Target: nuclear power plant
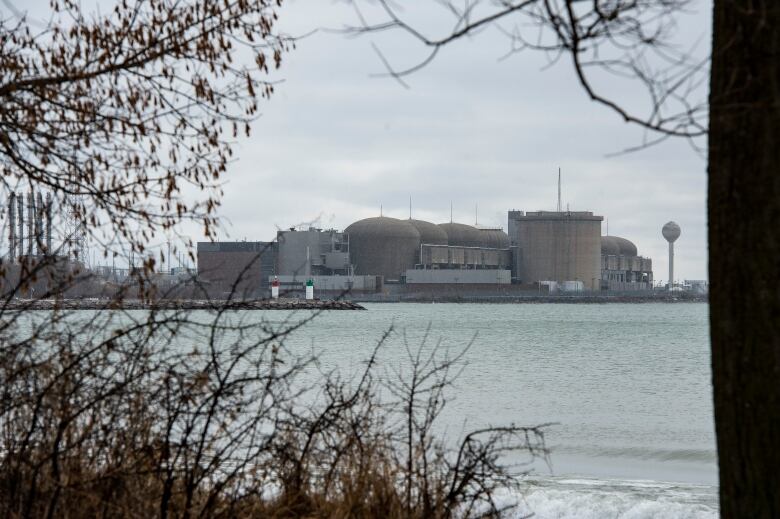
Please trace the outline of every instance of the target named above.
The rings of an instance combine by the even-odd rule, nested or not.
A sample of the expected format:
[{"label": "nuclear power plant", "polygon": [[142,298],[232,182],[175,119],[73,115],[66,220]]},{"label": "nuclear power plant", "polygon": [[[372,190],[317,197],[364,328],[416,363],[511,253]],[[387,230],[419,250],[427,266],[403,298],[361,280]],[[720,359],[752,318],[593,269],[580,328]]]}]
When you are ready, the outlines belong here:
[{"label": "nuclear power plant", "polygon": [[[637,293],[653,290],[652,260],[640,254],[635,244],[627,238],[602,234],[603,217],[588,211],[530,211],[508,210],[506,228],[456,222],[436,223],[413,218],[399,219],[382,215],[355,221],[342,230],[307,227],[278,230],[274,239],[265,241],[201,242],[197,243],[197,275],[198,297],[221,298],[263,298],[268,296],[272,284],[283,292],[301,291],[310,280],[319,294],[378,294],[413,299],[415,294],[467,294],[490,297],[521,295],[525,293]],[[85,247],[80,234],[66,231],[56,251],[52,242],[53,201],[51,196],[32,192],[24,194],[11,193],[2,216],[7,216],[7,273],[48,257],[62,265],[80,265],[79,251]],[[663,235],[669,243],[669,277],[673,279],[673,243],[680,235],[679,225],[671,221],[663,227]]]},{"label": "nuclear power plant", "polygon": [[[507,229],[454,222],[436,223],[415,219],[399,219],[386,216],[371,217],[354,222],[342,230],[312,228],[279,230],[275,240],[264,242],[198,242],[198,279],[213,297],[224,296],[235,289],[235,279],[249,272],[255,281],[241,285],[240,295],[246,297],[264,297],[273,279],[282,289],[297,290],[310,278],[319,292],[401,293],[463,291],[509,294],[524,291],[565,292],[638,291],[653,290],[652,260],[639,255],[637,247],[626,238],[602,235],[602,217],[587,211],[511,211],[507,213]],[[233,251],[239,249],[253,250],[255,254],[240,258]]]}]

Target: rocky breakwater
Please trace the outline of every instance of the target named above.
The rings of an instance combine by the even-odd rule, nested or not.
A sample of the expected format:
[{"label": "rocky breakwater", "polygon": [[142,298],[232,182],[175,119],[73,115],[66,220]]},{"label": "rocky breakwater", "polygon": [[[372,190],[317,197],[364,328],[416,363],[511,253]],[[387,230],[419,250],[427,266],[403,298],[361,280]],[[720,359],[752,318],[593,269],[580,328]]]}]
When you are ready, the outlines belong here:
[{"label": "rocky breakwater", "polygon": [[224,300],[160,300],[152,301],[97,299],[47,299],[35,300],[15,299],[5,302],[4,310],[158,310],[366,310],[363,306],[351,301],[339,300],[274,299],[236,301]]}]

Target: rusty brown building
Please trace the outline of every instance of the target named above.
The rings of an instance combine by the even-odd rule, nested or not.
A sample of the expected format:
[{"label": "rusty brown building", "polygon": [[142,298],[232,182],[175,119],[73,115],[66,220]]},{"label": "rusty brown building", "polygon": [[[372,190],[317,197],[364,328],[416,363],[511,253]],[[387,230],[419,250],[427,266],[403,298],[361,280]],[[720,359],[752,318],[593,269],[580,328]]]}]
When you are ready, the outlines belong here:
[{"label": "rusty brown building", "polygon": [[267,297],[269,288],[269,277],[276,273],[276,243],[272,242],[198,242],[197,249],[198,286],[211,298],[224,299],[250,299]]}]

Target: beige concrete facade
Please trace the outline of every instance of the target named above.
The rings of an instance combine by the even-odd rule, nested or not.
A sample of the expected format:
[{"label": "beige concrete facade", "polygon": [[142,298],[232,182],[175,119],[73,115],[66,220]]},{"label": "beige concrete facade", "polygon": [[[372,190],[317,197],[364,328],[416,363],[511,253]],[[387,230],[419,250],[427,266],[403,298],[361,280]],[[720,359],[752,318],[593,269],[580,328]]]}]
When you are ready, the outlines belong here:
[{"label": "beige concrete facade", "polygon": [[540,281],[582,281],[586,290],[599,290],[601,274],[601,223],[604,217],[595,215],[591,212],[535,212],[509,211],[508,220],[508,229],[512,247],[515,247],[513,274],[518,282],[529,283]]}]

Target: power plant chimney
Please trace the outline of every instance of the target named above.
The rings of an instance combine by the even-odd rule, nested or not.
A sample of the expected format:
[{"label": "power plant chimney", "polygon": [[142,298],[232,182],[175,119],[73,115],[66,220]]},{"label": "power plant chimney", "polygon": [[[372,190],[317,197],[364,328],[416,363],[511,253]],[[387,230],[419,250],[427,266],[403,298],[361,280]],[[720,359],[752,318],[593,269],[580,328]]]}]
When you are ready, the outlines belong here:
[{"label": "power plant chimney", "polygon": [[9,222],[9,261],[13,262],[16,252],[16,197],[15,192],[11,192],[9,196],[8,214]]},{"label": "power plant chimney", "polygon": [[16,196],[17,203],[18,241],[18,255],[20,258],[24,256],[24,195],[22,194]]},{"label": "power plant chimney", "polygon": [[53,253],[52,244],[52,198],[51,193],[47,192],[46,197],[45,211],[46,223],[46,253],[50,255]]},{"label": "power plant chimney", "polygon": [[674,274],[674,243],[679,237],[681,233],[681,230],[678,224],[673,221],[670,221],[663,226],[662,230],[662,234],[669,244],[669,290],[671,290],[673,286]]},{"label": "power plant chimney", "polygon": [[35,201],[32,189],[28,194],[28,219],[27,252],[28,256],[33,256],[33,245],[35,233],[34,227],[35,217]]},{"label": "power plant chimney", "polygon": [[45,253],[44,246],[44,236],[43,215],[45,210],[41,193],[38,191],[36,195],[36,210],[35,229],[37,254],[42,257]]}]

